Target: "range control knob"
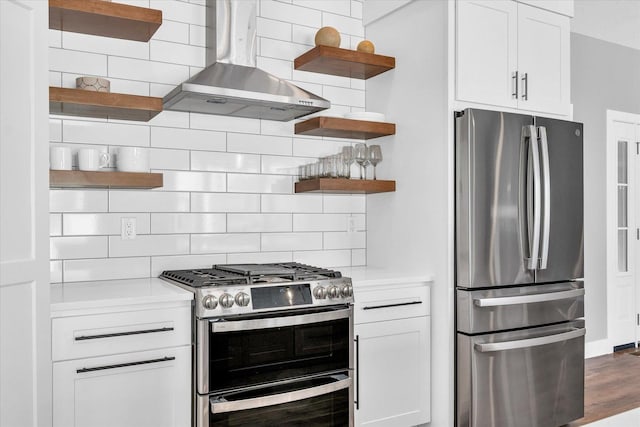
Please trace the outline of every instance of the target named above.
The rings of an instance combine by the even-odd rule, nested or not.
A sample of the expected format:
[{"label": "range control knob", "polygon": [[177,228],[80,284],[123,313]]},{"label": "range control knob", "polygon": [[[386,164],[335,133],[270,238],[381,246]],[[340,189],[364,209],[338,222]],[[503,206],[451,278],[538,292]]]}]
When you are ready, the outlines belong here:
[{"label": "range control knob", "polygon": [[243,307],[249,306],[250,298],[248,294],[243,292],[239,292],[239,293],[235,295],[235,302],[238,306]]},{"label": "range control knob", "polygon": [[203,298],[202,303],[205,309],[214,309],[218,306],[218,302],[216,297],[212,295],[208,295]]},{"label": "range control knob", "polygon": [[314,289],[313,293],[316,299],[325,299],[327,296],[327,291],[324,287],[320,286],[318,286]]},{"label": "range control knob", "polygon": [[220,296],[219,301],[220,305],[225,308],[230,308],[234,305],[234,301],[233,297],[229,294],[228,293],[224,293]]},{"label": "range control knob", "polygon": [[338,287],[333,285],[328,288],[328,294],[329,298],[333,299],[341,297],[340,296],[340,291]]},{"label": "range control knob", "polygon": [[352,285],[346,284],[348,285],[343,286],[341,290],[341,295],[346,298],[351,297],[353,294],[353,290]]}]

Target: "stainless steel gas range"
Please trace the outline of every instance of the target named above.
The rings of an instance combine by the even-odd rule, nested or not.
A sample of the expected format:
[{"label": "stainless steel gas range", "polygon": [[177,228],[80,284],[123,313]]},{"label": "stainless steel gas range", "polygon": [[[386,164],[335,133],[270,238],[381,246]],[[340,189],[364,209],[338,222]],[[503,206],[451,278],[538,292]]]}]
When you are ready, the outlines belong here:
[{"label": "stainless steel gas range", "polygon": [[228,426],[353,426],[353,296],[351,280],[341,276],[340,272],[296,263],[240,264],[216,265],[209,269],[163,271],[161,278],[194,293],[194,423],[195,427]]}]

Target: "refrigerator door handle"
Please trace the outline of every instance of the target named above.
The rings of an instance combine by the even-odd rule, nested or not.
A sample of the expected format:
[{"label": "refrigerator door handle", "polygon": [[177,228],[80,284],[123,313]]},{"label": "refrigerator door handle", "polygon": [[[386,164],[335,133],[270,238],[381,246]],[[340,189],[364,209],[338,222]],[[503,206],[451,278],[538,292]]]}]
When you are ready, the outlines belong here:
[{"label": "refrigerator door handle", "polygon": [[541,164],[542,168],[543,182],[543,209],[544,209],[542,222],[543,226],[542,235],[540,269],[546,269],[548,264],[549,244],[550,222],[551,211],[550,194],[551,183],[550,178],[550,170],[548,148],[548,142],[546,130],[545,126],[538,126],[538,136],[540,140],[542,160]]},{"label": "refrigerator door handle", "polygon": [[[533,200],[527,196],[527,204],[528,218],[531,211],[531,204],[533,204],[533,225],[528,219],[529,249],[529,257],[527,261],[527,268],[530,270],[536,270],[538,265],[539,248],[540,240],[540,221],[541,217],[540,208],[541,202],[540,179],[540,162],[536,126],[530,125],[523,128],[523,138],[529,140],[530,161],[527,161],[527,168],[532,165],[533,183]],[[531,187],[527,182],[527,192]],[[527,173],[528,178],[531,175]]]},{"label": "refrigerator door handle", "polygon": [[474,304],[479,307],[493,307],[543,302],[553,301],[578,297],[585,295],[585,291],[583,288],[565,291],[526,295],[506,297],[486,298],[478,298],[473,300]]},{"label": "refrigerator door handle", "polygon": [[493,352],[533,347],[565,341],[580,337],[585,335],[586,331],[584,328],[574,328],[571,331],[558,334],[526,339],[511,341],[488,343],[476,343],[474,347],[476,351],[484,353],[489,352]]}]

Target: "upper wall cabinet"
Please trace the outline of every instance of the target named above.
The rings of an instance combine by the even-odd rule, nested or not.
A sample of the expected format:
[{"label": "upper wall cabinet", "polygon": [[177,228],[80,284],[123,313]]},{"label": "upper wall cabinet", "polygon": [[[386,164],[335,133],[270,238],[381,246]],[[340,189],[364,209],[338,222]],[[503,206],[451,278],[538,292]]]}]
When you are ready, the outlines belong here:
[{"label": "upper wall cabinet", "polygon": [[569,70],[570,62],[569,39],[570,34],[569,17],[508,0],[457,0],[456,16],[456,96],[458,100],[545,113],[565,115],[569,113],[570,77]]}]

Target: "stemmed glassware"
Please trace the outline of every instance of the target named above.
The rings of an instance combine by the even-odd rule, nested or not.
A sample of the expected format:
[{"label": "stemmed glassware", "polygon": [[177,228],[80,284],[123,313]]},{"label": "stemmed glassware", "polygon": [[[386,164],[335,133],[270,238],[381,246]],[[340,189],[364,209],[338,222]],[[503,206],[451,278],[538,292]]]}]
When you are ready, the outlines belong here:
[{"label": "stemmed glassware", "polygon": [[[366,179],[366,167],[368,166],[369,162],[368,147],[363,143],[356,144],[354,149],[355,153],[354,152],[355,161],[359,164],[360,168],[360,179]],[[363,169],[364,171],[364,178],[363,175]]]},{"label": "stemmed glassware", "polygon": [[376,174],[376,165],[382,161],[382,154],[380,145],[371,145],[369,148],[369,156],[368,156],[370,164],[374,165],[373,166],[373,179],[375,180],[377,179]]},{"label": "stemmed glassware", "polygon": [[351,175],[350,177],[351,164],[353,164],[354,160],[354,151],[353,147],[349,145],[350,146],[344,146],[342,149],[342,159],[345,166],[345,177],[350,179]]}]

